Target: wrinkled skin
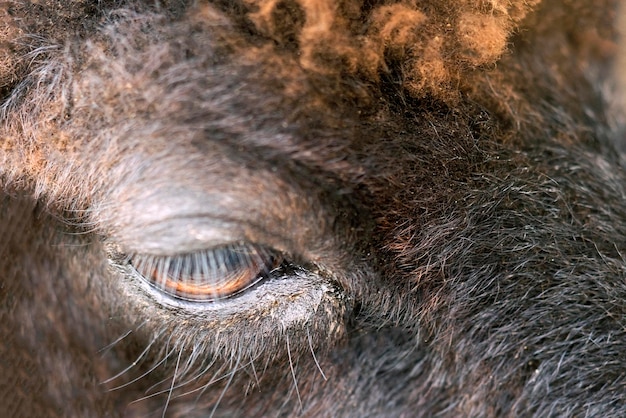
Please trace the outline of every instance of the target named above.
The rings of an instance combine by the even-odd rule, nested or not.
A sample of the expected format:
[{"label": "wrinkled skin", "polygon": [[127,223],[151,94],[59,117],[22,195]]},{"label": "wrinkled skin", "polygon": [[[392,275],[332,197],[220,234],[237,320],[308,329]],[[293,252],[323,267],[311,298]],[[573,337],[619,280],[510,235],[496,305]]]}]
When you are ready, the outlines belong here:
[{"label": "wrinkled skin", "polygon": [[[262,45],[229,2],[213,6],[178,3],[78,2],[72,7],[51,1],[36,14],[14,1],[12,13],[31,13],[19,31],[41,33],[19,52],[28,62],[16,60],[14,76],[4,78],[0,160],[0,416],[316,416],[626,416],[626,174],[622,166],[618,79],[610,74],[618,50],[613,29],[616,4],[549,3],[527,16],[497,66],[470,71],[455,99],[407,94],[392,65],[377,83],[352,75],[313,73],[301,69],[288,53]],[[281,254],[285,262],[265,279],[223,301],[183,304],[152,287],[131,266],[132,257],[174,258],[231,243],[253,243]]]}]

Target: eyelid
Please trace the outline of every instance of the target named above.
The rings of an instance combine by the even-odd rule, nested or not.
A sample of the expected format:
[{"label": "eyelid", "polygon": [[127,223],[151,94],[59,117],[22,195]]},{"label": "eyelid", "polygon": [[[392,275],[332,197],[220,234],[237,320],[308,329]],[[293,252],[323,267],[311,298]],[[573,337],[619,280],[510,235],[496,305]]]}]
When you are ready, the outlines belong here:
[{"label": "eyelid", "polygon": [[234,296],[253,286],[268,276],[270,272],[282,263],[283,257],[275,251],[259,245],[239,242],[201,251],[174,256],[131,255],[128,260],[138,274],[154,288],[177,299],[205,303],[219,300]]},{"label": "eyelid", "polygon": [[[115,168],[126,171],[115,172],[115,178],[125,179],[122,184],[111,185],[103,200],[95,200],[91,205],[89,223],[96,225],[99,232],[121,247],[135,253],[168,256],[174,253],[194,252],[228,243],[241,241],[266,243],[275,248],[308,256],[307,250],[317,243],[327,241],[332,231],[328,230],[325,211],[316,195],[301,192],[300,187],[261,167],[242,166],[240,161],[233,161],[220,149],[194,156],[181,155],[178,148],[169,149],[167,154],[155,154],[150,146],[150,151],[140,152]],[[296,237],[292,231],[300,231]]]}]

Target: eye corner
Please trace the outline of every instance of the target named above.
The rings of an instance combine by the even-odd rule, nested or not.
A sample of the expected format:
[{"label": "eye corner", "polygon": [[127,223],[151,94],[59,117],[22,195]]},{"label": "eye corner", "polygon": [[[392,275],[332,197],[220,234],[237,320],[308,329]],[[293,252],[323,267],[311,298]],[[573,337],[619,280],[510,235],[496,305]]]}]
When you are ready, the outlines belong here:
[{"label": "eye corner", "polygon": [[111,240],[104,240],[103,243],[105,253],[110,262],[117,265],[127,265],[132,253],[131,251],[127,251],[118,244],[110,241]]}]

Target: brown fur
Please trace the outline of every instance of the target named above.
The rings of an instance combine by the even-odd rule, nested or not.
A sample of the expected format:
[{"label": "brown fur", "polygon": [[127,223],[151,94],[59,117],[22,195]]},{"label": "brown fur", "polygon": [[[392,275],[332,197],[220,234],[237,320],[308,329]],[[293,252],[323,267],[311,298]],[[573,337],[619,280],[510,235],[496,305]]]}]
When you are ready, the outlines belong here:
[{"label": "brown fur", "polygon": [[[623,416],[626,412],[626,259],[626,178],[621,151],[623,118],[620,77],[612,72],[621,50],[616,28],[618,6],[612,1],[336,1],[328,0],[104,1],[15,0],[0,4],[0,355],[0,416]],[[267,279],[223,302],[182,305],[144,283],[131,260],[169,260],[242,242],[279,252],[287,260]]]}]

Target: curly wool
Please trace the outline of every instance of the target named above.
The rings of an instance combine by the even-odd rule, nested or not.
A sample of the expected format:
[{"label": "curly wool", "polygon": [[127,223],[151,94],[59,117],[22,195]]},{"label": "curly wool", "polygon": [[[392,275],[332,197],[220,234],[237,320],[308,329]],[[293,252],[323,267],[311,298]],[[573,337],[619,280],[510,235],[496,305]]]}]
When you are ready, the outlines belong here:
[{"label": "curly wool", "polygon": [[[279,53],[286,50],[293,54],[305,70],[328,75],[356,75],[372,82],[378,81],[380,74],[400,68],[404,86],[414,98],[429,95],[443,99],[449,98],[472,70],[495,63],[506,50],[508,38],[520,22],[539,1],[466,0],[454,2],[435,0],[419,2],[411,0],[367,2],[363,0],[242,0],[242,7],[233,7],[241,14],[240,18],[251,24],[256,31],[275,42]],[[73,2],[71,6],[59,0],[46,0],[38,2],[14,1],[0,5],[0,93],[10,87],[28,67],[33,58],[27,54],[38,41],[28,37],[24,28],[63,43],[64,38],[82,30],[87,25],[95,23],[85,20],[85,16],[96,17],[93,3],[85,0]],[[27,18],[15,20],[15,15]]]},{"label": "curly wool", "polygon": [[406,89],[415,97],[427,95],[443,98],[461,83],[463,74],[476,68],[494,63],[506,50],[507,40],[518,24],[539,1],[486,1],[468,0],[453,2],[439,0],[420,2],[413,0],[377,2],[373,5],[362,0],[245,0],[251,10],[248,16],[260,32],[273,39],[280,45],[291,44],[303,68],[324,73],[362,74],[373,81],[378,79],[380,73],[399,62]]}]

